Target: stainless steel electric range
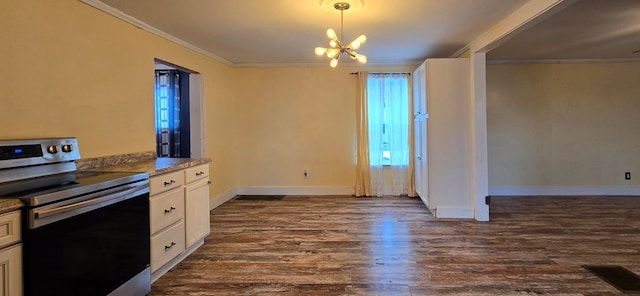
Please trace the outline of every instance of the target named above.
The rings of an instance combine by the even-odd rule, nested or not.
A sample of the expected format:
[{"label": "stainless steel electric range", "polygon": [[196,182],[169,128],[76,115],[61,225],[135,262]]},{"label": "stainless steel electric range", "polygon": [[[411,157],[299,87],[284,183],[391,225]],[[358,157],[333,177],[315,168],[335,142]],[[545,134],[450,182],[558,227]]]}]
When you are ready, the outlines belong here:
[{"label": "stainless steel electric range", "polygon": [[49,139],[0,140],[0,198],[18,198],[26,205],[22,210],[23,269],[24,295],[146,295],[150,289],[149,203],[148,173],[118,173],[77,171],[75,161],[80,158],[77,138],[51,138]]}]

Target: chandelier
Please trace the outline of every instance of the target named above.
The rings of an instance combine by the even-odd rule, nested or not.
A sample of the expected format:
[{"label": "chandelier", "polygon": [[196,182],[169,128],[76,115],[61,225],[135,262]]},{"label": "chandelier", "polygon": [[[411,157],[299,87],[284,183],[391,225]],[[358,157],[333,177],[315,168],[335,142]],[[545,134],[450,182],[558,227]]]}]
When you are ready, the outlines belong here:
[{"label": "chandelier", "polygon": [[346,55],[362,64],[367,63],[367,58],[365,55],[359,54],[356,51],[367,39],[365,35],[361,35],[356,38],[350,43],[345,46],[343,42],[344,41],[343,26],[343,16],[344,10],[350,9],[350,4],[345,2],[338,2],[333,5],[336,10],[340,10],[341,16],[340,39],[338,37],[334,29],[330,28],[326,31],[327,37],[330,39],[328,48],[320,47],[316,47],[314,51],[316,55],[320,56],[325,55],[331,59],[329,64],[333,69],[337,66],[339,58],[342,54],[346,54]]}]

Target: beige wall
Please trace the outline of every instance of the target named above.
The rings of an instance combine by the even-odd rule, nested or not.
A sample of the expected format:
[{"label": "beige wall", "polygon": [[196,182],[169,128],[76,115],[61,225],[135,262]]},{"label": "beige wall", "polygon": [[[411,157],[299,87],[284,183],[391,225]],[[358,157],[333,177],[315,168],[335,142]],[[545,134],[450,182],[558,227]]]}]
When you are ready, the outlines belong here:
[{"label": "beige wall", "polygon": [[[355,107],[356,79],[350,72],[366,70],[373,71],[398,71],[411,72],[416,66],[400,67],[350,67],[344,64],[334,69],[327,66],[313,67],[247,68],[238,68],[234,70],[236,106],[237,145],[238,187],[345,187],[352,188],[355,176]],[[306,180],[302,174],[305,169],[309,170],[310,176]]]},{"label": "beige wall", "polygon": [[[487,70],[488,154],[490,187],[613,187],[636,186],[640,184],[640,86],[640,64],[544,64],[516,65],[488,65]],[[632,172],[632,180],[624,181],[624,172]]]},{"label": "beige wall", "polygon": [[10,1],[2,0],[0,11],[0,89],[0,139],[63,136],[77,136],[81,147],[81,156],[85,158],[155,150],[154,113],[154,57],[202,73],[206,111],[207,157],[212,158],[212,197],[235,187],[235,167],[233,163],[233,91],[232,87],[233,69],[227,66],[132,26],[77,0],[32,0]]},{"label": "beige wall", "polygon": [[[80,141],[82,158],[86,158],[155,150],[153,80],[154,62],[156,58],[200,73],[203,77],[207,156],[212,159],[212,197],[227,194],[237,187],[268,186],[286,186],[352,187],[354,175],[355,123],[355,77],[348,73],[361,70],[380,71],[411,71],[416,67],[350,67],[344,64],[335,69],[327,67],[232,68],[128,24],[77,0],[25,0],[21,1],[3,1],[0,17],[0,63],[4,67],[0,73],[0,139],[61,136],[76,136]],[[308,169],[311,177],[303,179],[303,169]]]}]

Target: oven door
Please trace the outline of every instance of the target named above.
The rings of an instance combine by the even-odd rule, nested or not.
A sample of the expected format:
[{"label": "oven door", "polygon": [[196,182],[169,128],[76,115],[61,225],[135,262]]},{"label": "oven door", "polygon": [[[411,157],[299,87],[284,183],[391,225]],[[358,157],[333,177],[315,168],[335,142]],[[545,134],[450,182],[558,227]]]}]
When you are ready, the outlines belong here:
[{"label": "oven door", "polygon": [[[24,295],[110,295],[144,295],[150,291],[150,281],[149,204],[148,183],[135,190],[127,189],[129,193],[125,197],[121,194],[110,194],[117,200],[109,199],[109,195],[96,198],[100,203],[83,202],[91,207],[88,211],[68,204],[65,211],[48,210],[39,216],[51,217],[63,215],[64,219],[53,219],[44,225],[29,229],[25,226],[24,239]],[[26,210],[24,224],[28,225],[37,216],[38,208]]]}]

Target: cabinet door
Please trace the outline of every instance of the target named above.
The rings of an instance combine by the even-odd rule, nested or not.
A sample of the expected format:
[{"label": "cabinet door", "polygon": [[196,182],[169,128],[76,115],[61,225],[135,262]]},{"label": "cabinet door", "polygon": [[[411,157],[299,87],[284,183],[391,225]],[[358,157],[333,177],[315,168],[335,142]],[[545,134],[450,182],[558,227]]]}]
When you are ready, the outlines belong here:
[{"label": "cabinet door", "polygon": [[7,296],[22,295],[22,249],[21,244],[19,244],[0,251],[0,279],[0,296]]},{"label": "cabinet door", "polygon": [[429,206],[428,193],[428,175],[426,163],[427,163],[427,136],[426,123],[429,116],[427,113],[427,68],[428,66],[426,62],[422,64],[413,72],[414,106],[414,141],[415,163],[415,174],[416,192],[426,205]]},{"label": "cabinet door", "polygon": [[414,121],[414,126],[415,156],[415,168],[416,188],[416,192],[423,201],[426,206],[429,207],[428,186],[428,168],[427,163],[428,159],[427,150],[428,145],[427,140],[427,117],[421,117]]},{"label": "cabinet door", "polygon": [[0,216],[0,247],[2,247],[10,245],[20,241],[21,240],[20,223],[21,216],[19,211],[16,211],[1,215]]},{"label": "cabinet door", "polygon": [[425,143],[422,142],[423,140],[421,136],[422,133],[421,128],[421,123],[419,118],[414,120],[414,143],[415,165],[415,184],[416,192],[422,199],[423,195],[422,188],[422,183],[424,180],[423,172],[420,165],[422,159],[421,150],[422,152],[422,147]]},{"label": "cabinet door", "polygon": [[427,207],[431,206],[430,205],[429,192],[429,188],[428,153],[428,143],[427,130],[428,118],[422,118],[419,123],[420,128],[419,128],[421,143],[420,150],[421,148],[419,162],[416,163],[416,166],[420,167],[422,179],[420,185],[420,190],[421,194],[420,196]]},{"label": "cabinet door", "polygon": [[426,102],[426,61],[416,69],[413,74],[413,108],[414,116],[418,117],[427,113]]},{"label": "cabinet door", "polygon": [[185,189],[185,216],[186,244],[187,248],[200,239],[206,236],[210,233],[209,206],[209,184],[208,179],[207,179],[188,185]]}]

